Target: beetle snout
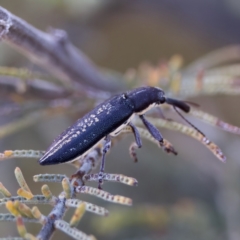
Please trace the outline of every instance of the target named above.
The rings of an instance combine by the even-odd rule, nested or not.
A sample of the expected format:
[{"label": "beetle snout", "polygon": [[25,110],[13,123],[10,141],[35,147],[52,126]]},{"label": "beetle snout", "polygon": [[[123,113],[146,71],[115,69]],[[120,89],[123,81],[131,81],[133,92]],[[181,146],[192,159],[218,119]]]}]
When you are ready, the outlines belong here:
[{"label": "beetle snout", "polygon": [[173,106],[178,108],[187,113],[190,111],[190,106],[184,102],[182,101],[170,98],[166,98],[166,103],[167,103]]}]

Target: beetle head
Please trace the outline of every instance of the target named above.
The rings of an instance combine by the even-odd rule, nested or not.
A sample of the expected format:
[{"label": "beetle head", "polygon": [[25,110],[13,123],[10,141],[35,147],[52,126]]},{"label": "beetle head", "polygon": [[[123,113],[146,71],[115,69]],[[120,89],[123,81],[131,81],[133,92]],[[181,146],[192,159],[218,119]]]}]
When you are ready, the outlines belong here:
[{"label": "beetle head", "polygon": [[189,104],[188,106],[185,102],[178,100],[174,99],[165,97],[165,94],[163,90],[159,88],[155,87],[155,90],[157,90],[157,98],[156,102],[157,104],[161,104],[166,103],[178,108],[187,113],[191,110],[190,109]]},{"label": "beetle head", "polygon": [[143,114],[144,112],[148,110],[155,105],[159,105],[165,103],[167,103],[171,105],[180,109],[185,112],[189,112],[190,108],[185,102],[170,98],[165,97],[165,93],[161,88],[155,87],[143,87],[135,89],[127,94],[127,96],[131,102],[135,112]]}]

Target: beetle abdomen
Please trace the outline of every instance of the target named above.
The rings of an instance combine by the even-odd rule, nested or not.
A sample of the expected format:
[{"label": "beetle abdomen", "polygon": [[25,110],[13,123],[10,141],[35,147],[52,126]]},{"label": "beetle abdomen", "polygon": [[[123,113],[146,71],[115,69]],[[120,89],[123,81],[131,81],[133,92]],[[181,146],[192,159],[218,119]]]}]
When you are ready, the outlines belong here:
[{"label": "beetle abdomen", "polygon": [[133,110],[130,105],[126,103],[121,94],[101,104],[82,118],[78,120],[75,124],[70,127],[59,136],[52,144],[41,159],[40,158],[39,163],[43,165],[56,164],[71,161],[85,153],[106,136],[112,132],[128,120],[133,113]]}]

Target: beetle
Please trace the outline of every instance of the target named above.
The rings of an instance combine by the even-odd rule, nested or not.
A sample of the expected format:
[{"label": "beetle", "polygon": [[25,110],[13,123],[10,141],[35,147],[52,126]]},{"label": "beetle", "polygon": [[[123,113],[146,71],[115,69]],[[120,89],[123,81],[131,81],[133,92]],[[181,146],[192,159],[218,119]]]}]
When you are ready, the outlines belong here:
[{"label": "beetle", "polygon": [[190,106],[182,101],[166,97],[164,91],[157,87],[141,87],[130,91],[116,95],[102,103],[77,121],[56,138],[38,162],[42,165],[49,165],[69,162],[85,156],[101,141],[104,140],[100,173],[104,173],[105,161],[105,156],[111,145],[111,138],[119,134],[126,125],[130,126],[135,137],[136,144],[139,148],[143,145],[137,128],[132,124],[131,119],[136,115],[138,115],[149,132],[160,144],[163,143],[163,138],[158,129],[147,120],[144,116],[145,112],[156,106],[166,103],[178,108],[187,113],[190,111]]}]

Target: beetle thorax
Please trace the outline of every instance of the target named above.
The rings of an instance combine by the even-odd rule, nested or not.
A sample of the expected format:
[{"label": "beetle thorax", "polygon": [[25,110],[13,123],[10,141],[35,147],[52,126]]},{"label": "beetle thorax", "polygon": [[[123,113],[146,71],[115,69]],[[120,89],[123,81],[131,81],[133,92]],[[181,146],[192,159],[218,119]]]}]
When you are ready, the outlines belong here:
[{"label": "beetle thorax", "polygon": [[134,107],[134,113],[139,114],[139,115],[143,114],[147,111],[156,106],[165,102],[164,93],[161,89],[153,87],[144,87],[136,89],[128,94],[128,97],[131,101]]}]

